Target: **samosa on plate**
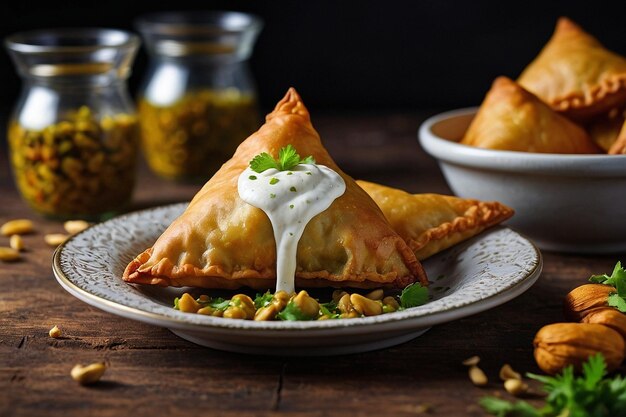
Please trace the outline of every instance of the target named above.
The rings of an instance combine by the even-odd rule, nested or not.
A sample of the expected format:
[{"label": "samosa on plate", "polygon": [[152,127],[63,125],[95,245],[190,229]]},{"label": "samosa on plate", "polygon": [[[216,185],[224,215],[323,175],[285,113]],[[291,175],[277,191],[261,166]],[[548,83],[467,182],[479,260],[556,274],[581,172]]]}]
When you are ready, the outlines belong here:
[{"label": "samosa on plate", "polygon": [[232,289],[244,286],[262,290],[274,288],[276,280],[276,248],[271,222],[263,211],[243,201],[238,194],[238,178],[255,156],[264,152],[275,157],[281,149],[291,144],[301,156],[311,155],[317,163],[329,167],[341,176],[346,186],[346,192],[331,203],[330,207],[313,218],[306,226],[297,247],[295,282],[297,287],[317,287],[321,286],[369,288],[378,287],[402,287],[417,281],[424,285],[428,283],[424,270],[412,251],[401,237],[393,230],[376,204],[358,185],[337,166],[321,143],[320,137],[311,124],[310,116],[301,99],[294,89],[290,89],[266,120],[265,124],[241,144],[234,154],[194,197],[183,214],[172,223],[151,247],[136,257],[126,268],[123,278],[126,282],[164,286],[185,286]]},{"label": "samosa on plate", "polygon": [[504,221],[514,215],[514,210],[499,202],[484,202],[476,200],[436,194],[411,194],[401,190],[369,182],[358,180],[357,184],[363,188],[378,205],[393,228],[407,243],[414,252],[418,260],[423,260],[458,243],[477,235],[486,229]]},{"label": "samosa on plate", "polygon": [[548,105],[513,81],[506,77],[497,77],[460,143],[487,149],[544,153],[575,154],[583,154],[598,153],[599,149],[590,138],[584,129],[552,110]]},{"label": "samosa on plate", "polygon": [[612,52],[607,49],[596,39],[566,17],[561,17],[557,23],[554,34],[539,54],[519,76],[518,81],[523,87],[535,94],[555,109],[576,121],[583,122],[597,115],[606,113],[615,108],[621,108],[626,102],[626,58]]},{"label": "samosa on plate", "polygon": [[617,155],[626,154],[626,120],[622,126],[621,131],[620,131],[616,140],[609,150],[609,154],[613,155]]}]

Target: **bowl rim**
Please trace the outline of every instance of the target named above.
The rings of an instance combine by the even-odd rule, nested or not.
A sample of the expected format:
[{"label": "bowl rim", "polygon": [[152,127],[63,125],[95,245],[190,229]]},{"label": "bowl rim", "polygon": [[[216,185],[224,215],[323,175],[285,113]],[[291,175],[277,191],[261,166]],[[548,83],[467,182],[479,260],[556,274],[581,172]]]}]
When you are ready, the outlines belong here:
[{"label": "bowl rim", "polygon": [[430,117],[422,123],[418,131],[419,142],[424,150],[439,161],[467,167],[506,172],[568,176],[581,177],[626,177],[626,155],[585,155],[534,153],[514,151],[506,151],[485,149],[461,144],[441,137],[434,133],[433,129],[437,124],[476,113],[479,107],[469,107],[443,112]]}]

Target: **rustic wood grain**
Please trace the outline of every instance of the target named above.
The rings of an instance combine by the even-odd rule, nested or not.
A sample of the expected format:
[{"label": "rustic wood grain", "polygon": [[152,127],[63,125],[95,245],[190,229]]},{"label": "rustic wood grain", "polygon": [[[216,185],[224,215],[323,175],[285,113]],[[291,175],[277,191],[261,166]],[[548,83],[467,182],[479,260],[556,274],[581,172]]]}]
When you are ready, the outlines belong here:
[{"label": "rustic wood grain", "polygon": [[[476,403],[481,396],[503,391],[497,378],[498,369],[505,361],[520,371],[538,371],[532,356],[532,338],[543,324],[562,320],[561,305],[564,294],[594,273],[609,271],[617,259],[613,256],[579,256],[545,253],[544,273],[532,289],[505,305],[471,317],[435,327],[417,339],[389,349],[362,354],[315,358],[281,358],[233,354],[200,347],[173,336],[168,330],[114,316],[87,305],[66,293],[54,280],[50,264],[53,249],[44,245],[43,234],[62,231],[62,225],[36,216],[19,198],[10,179],[5,156],[0,158],[0,222],[23,217],[34,219],[38,231],[23,238],[28,249],[21,262],[0,265],[0,416],[148,416],[177,415],[269,416],[276,415],[305,416],[412,416],[416,415],[485,416]],[[354,177],[382,182],[416,192],[449,192],[435,162],[423,153],[417,144],[416,129],[426,113],[414,113],[383,115],[321,116],[313,119],[332,155]],[[177,185],[157,179],[142,167],[134,200],[133,209],[190,199],[199,185]],[[104,361],[110,366],[100,383],[92,387],[80,387],[68,376],[73,364]],[[484,358],[482,364],[491,380],[487,388],[477,388],[470,384],[461,361],[475,353]],[[61,339],[48,338],[48,330],[56,324],[64,331]],[[0,236],[0,245],[8,244],[8,239]]]}]

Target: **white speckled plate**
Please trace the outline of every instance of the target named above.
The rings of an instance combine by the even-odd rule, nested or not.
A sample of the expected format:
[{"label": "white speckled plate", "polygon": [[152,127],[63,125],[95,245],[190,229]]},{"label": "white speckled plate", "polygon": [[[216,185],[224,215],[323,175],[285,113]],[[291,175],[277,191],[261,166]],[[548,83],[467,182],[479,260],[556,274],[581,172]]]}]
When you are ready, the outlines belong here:
[{"label": "white speckled plate", "polygon": [[174,298],[186,290],[179,288],[159,288],[126,284],[121,278],[126,265],[138,254],[151,245],[172,221],[182,213],[187,204],[177,204],[127,214],[94,226],[74,236],[56,250],[53,260],[53,271],[60,285],[82,301],[111,313],[159,326],[167,327],[178,336],[198,344],[218,349],[239,352],[284,355],[326,355],[359,352],[387,347],[407,341],[420,335],[432,326],[481,312],[506,302],[526,291],[539,277],[542,267],[541,254],[533,244],[512,230],[504,227],[493,228],[470,240],[428,259],[424,265],[430,279],[432,300],[425,305],[379,316],[352,319],[303,322],[259,322],[220,318],[180,312],[171,307]]}]

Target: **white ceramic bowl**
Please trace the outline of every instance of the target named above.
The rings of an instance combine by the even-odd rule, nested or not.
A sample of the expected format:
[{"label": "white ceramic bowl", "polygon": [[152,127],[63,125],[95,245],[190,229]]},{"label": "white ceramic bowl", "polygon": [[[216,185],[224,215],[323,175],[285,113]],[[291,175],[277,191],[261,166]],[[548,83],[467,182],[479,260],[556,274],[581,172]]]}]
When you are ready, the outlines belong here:
[{"label": "white ceramic bowl", "polygon": [[626,251],[626,155],[577,155],[545,154],[490,150],[458,144],[475,114],[476,107],[446,112],[432,117],[425,121],[419,129],[419,139],[424,150],[437,159],[447,181],[454,193],[460,197],[500,201],[515,209],[516,215],[507,224],[530,237],[541,249],[580,253],[613,253]]}]

